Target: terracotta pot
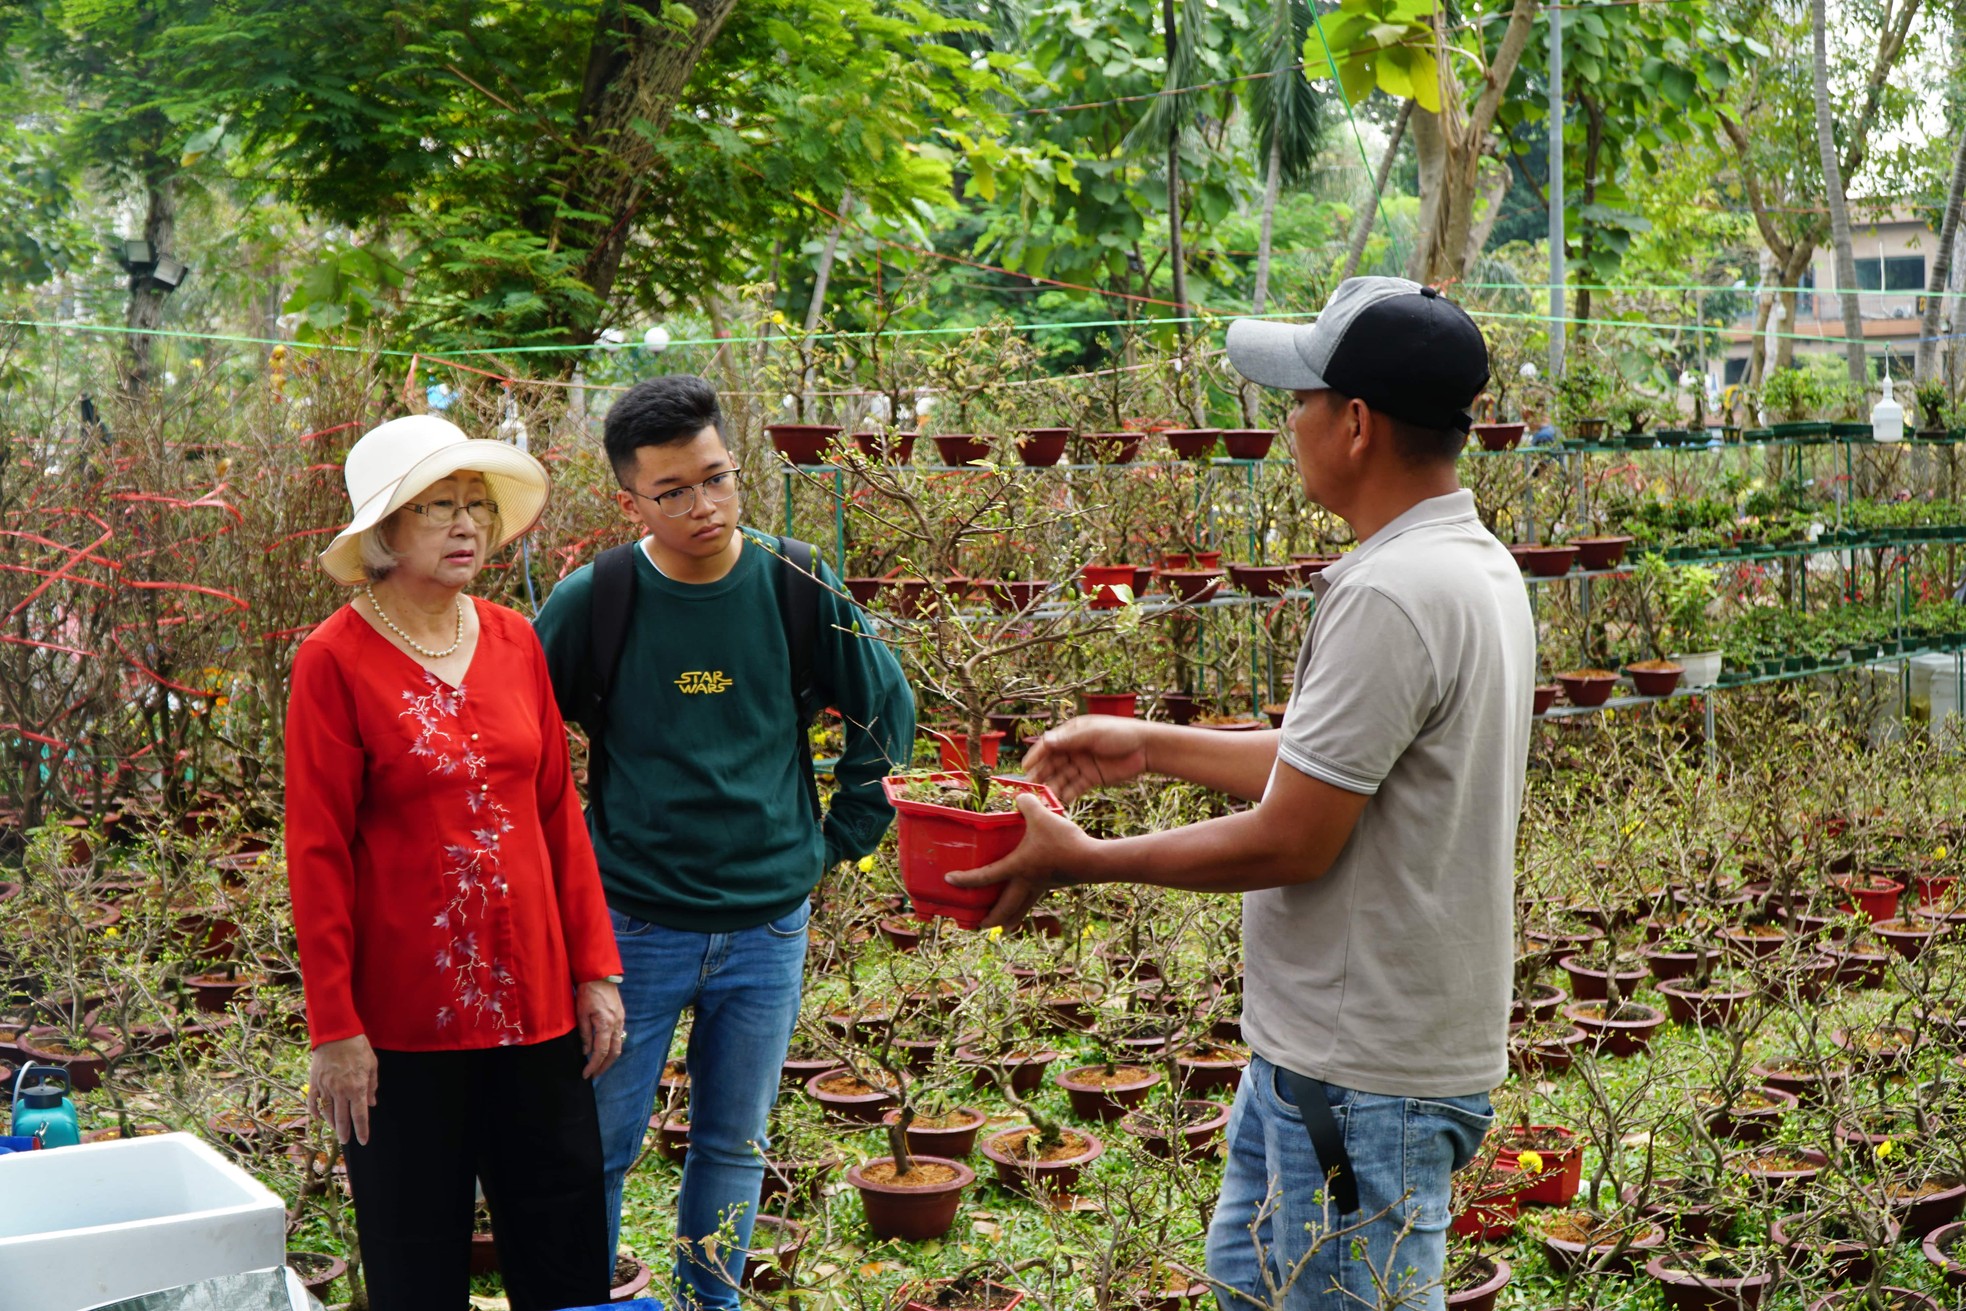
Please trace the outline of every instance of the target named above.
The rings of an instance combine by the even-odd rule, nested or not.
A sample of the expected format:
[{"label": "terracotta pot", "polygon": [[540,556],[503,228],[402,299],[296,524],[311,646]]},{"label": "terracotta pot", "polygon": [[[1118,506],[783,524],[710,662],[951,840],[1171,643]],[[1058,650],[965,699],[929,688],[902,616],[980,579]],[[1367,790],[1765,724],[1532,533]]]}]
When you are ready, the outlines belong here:
[{"label": "terracotta pot", "polygon": [[[1179,1131],[1183,1143],[1178,1158],[1188,1162],[1207,1155],[1219,1139],[1229,1118],[1230,1108],[1223,1103],[1197,1099],[1182,1099],[1181,1106],[1185,1117],[1194,1117],[1190,1122],[1184,1122]],[[1167,1124],[1160,1115],[1146,1110],[1136,1110],[1123,1115],[1119,1123],[1123,1131],[1140,1140],[1149,1152],[1164,1159],[1172,1157],[1174,1152]]]},{"label": "terracotta pot", "polygon": [[1578,562],[1583,569],[1590,571],[1600,571],[1612,568],[1620,562],[1634,539],[1628,536],[1597,536],[1572,539],[1570,544],[1578,549]]},{"label": "terracotta pot", "polygon": [[855,604],[864,609],[872,606],[881,590],[888,580],[880,577],[848,577],[844,581],[850,595]]},{"label": "terracotta pot", "polygon": [[1813,1181],[1827,1162],[1827,1155],[1818,1149],[1775,1145],[1753,1149],[1735,1160],[1737,1167],[1755,1189],[1766,1197]]},{"label": "terracotta pot", "polygon": [[1217,1045],[1201,1050],[1190,1049],[1176,1053],[1176,1064],[1184,1091],[1199,1097],[1208,1097],[1220,1093],[1232,1093],[1238,1089],[1249,1058],[1246,1052],[1225,1050]]},{"label": "terracotta pot", "polygon": [[1932,1181],[1936,1191],[1921,1193],[1916,1189],[1901,1185],[1905,1190],[1902,1195],[1887,1186],[1887,1194],[1892,1214],[1906,1240],[1919,1240],[1958,1219],[1966,1209],[1966,1182]]},{"label": "terracotta pot", "polygon": [[[35,1026],[20,1032],[14,1043],[25,1062],[56,1065],[67,1070],[72,1091],[85,1094],[98,1088],[109,1065],[124,1055],[125,1047],[108,1029],[91,1028],[87,1035],[86,1050],[78,1053],[69,1051],[69,1041],[62,1030],[45,1026]],[[50,1050],[60,1046],[60,1051]]]},{"label": "terracotta pot", "polygon": [[1631,1002],[1622,1003],[1619,1018],[1602,1017],[1600,1013],[1610,1003],[1602,1002],[1574,1002],[1563,1008],[1562,1015],[1583,1030],[1594,1040],[1599,1049],[1615,1057],[1628,1057],[1645,1050],[1653,1034],[1667,1022],[1665,1013],[1653,1007]]},{"label": "terracotta pot", "polygon": [[981,1151],[992,1163],[998,1182],[1004,1186],[1022,1191],[1033,1181],[1053,1192],[1068,1192],[1077,1182],[1081,1172],[1105,1151],[1104,1145],[1095,1135],[1083,1130],[1061,1130],[1064,1146],[1078,1148],[1048,1161],[1032,1161],[1020,1154],[1024,1136],[1037,1132],[1029,1128],[1016,1128],[991,1135],[982,1142]]},{"label": "terracotta pot", "polygon": [[1261,460],[1267,456],[1277,436],[1275,430],[1225,430],[1222,434],[1223,445],[1230,458],[1246,460]]},{"label": "terracotta pot", "polygon": [[302,1285],[310,1294],[326,1303],[331,1285],[347,1273],[346,1261],[333,1254],[288,1250],[285,1264],[299,1275]]},{"label": "terracotta pot", "polygon": [[1534,688],[1533,701],[1533,715],[1542,716],[1553,706],[1558,695],[1563,690],[1559,684],[1539,684]]},{"label": "terracotta pot", "polygon": [[1123,718],[1134,718],[1137,713],[1137,693],[1086,693],[1085,697],[1087,714],[1111,715]]},{"label": "terracotta pot", "polygon": [[[970,1107],[957,1107],[954,1113],[968,1117],[966,1123],[944,1128],[926,1127],[917,1122],[912,1124],[906,1132],[907,1149],[912,1155],[954,1160],[965,1158],[972,1152],[987,1117],[984,1112]],[[900,1112],[898,1108],[887,1111],[880,1121],[885,1127],[899,1123]]]},{"label": "terracotta pot", "polygon": [[1772,1088],[1763,1087],[1746,1090],[1757,1095],[1768,1104],[1751,1106],[1738,1105],[1718,1110],[1708,1120],[1709,1131],[1717,1138],[1745,1145],[1759,1144],[1774,1136],[1786,1115],[1798,1107],[1799,1099],[1793,1094]]},{"label": "terracotta pot", "polygon": [[1496,452],[1513,448],[1520,440],[1526,428],[1524,423],[1489,422],[1473,424],[1472,431],[1483,450]]},{"label": "terracotta pot", "polygon": [[1211,456],[1219,442],[1220,429],[1177,429],[1167,431],[1162,434],[1173,452],[1178,458],[1186,460],[1203,460]]},{"label": "terracotta pot", "polygon": [[918,1284],[904,1285],[898,1294],[897,1311],[1012,1311],[1026,1300],[1026,1292],[986,1280],[971,1282],[970,1286],[955,1292],[946,1291],[952,1279],[928,1279]]},{"label": "terracotta pot", "polygon": [[951,1173],[953,1177],[934,1184],[911,1184],[867,1178],[868,1171],[883,1164],[892,1167],[892,1158],[884,1157],[847,1169],[846,1181],[859,1191],[870,1230],[877,1239],[917,1242],[942,1238],[952,1226],[964,1190],[975,1180],[974,1172],[963,1163],[924,1156],[915,1158],[914,1165],[937,1167],[934,1173]]},{"label": "terracotta pot", "polygon": [[1014,441],[1019,458],[1025,466],[1040,467],[1056,465],[1064,454],[1072,430],[1065,428],[1036,428],[1022,430]]},{"label": "terracotta pot", "polygon": [[1130,464],[1137,456],[1147,435],[1138,432],[1083,433],[1081,440],[1096,462],[1110,464]]},{"label": "terracotta pot", "polygon": [[1231,580],[1242,590],[1254,598],[1270,598],[1281,596],[1290,584],[1294,570],[1289,566],[1270,566],[1231,563],[1228,567]]},{"label": "terracotta pot", "polygon": [[1652,978],[1658,981],[1681,980],[1695,973],[1703,961],[1709,965],[1719,960],[1719,951],[1713,948],[1702,948],[1695,950],[1670,950],[1659,948],[1648,948],[1640,952],[1646,962]]},{"label": "terracotta pot", "polygon": [[990,437],[978,434],[942,434],[932,437],[943,464],[950,466],[965,466],[977,461],[988,460],[991,456]]},{"label": "terracotta pot", "polygon": [[1763,1297],[1781,1273],[1773,1269],[1737,1276],[1706,1272],[1698,1262],[1698,1254],[1688,1257],[1670,1254],[1654,1257],[1646,1263],[1645,1270],[1659,1285],[1667,1305],[1677,1311],[1744,1311],[1760,1306]]},{"label": "terracotta pot", "polygon": [[774,424],[765,426],[765,433],[779,452],[791,463],[797,465],[819,465],[822,461],[825,448],[842,430],[840,426],[808,424]]},{"label": "terracotta pot", "polygon": [[1140,1105],[1162,1077],[1158,1071],[1137,1066],[1118,1065],[1114,1068],[1127,1076],[1116,1083],[1103,1082],[1105,1066],[1087,1065],[1062,1071],[1054,1080],[1067,1093],[1074,1114],[1080,1118],[1109,1122],[1121,1118],[1128,1110]]},{"label": "terracotta pot", "polygon": [[894,1104],[895,1094],[877,1087],[866,1091],[831,1091],[821,1086],[824,1082],[842,1077],[853,1078],[851,1070],[840,1066],[814,1076],[806,1083],[806,1091],[838,1119],[854,1123],[869,1124],[879,1123],[885,1111]]}]

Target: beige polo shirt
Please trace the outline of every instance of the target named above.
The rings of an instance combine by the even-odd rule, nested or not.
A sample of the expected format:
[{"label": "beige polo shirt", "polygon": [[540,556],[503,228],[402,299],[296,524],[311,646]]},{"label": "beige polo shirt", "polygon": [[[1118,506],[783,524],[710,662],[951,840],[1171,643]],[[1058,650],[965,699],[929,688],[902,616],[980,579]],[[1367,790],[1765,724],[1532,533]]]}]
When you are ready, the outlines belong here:
[{"label": "beige polo shirt", "polygon": [[1486,1093],[1506,1077],[1506,1026],[1511,986],[1514,847],[1532,718],[1536,634],[1520,568],[1477,518],[1471,493],[1464,490],[1416,504],[1311,582],[1319,597],[1281,734],[1278,765],[1370,797],[1347,844],[1322,879],[1244,896],[1244,1035],[1256,1052],[1277,1065],[1344,1087],[1393,1096],[1440,1097]]}]

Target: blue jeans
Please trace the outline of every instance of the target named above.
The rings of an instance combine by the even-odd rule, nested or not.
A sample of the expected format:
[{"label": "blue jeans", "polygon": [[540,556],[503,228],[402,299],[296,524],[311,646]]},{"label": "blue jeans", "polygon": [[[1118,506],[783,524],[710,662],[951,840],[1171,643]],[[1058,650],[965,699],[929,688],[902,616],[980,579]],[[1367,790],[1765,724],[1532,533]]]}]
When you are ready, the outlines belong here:
[{"label": "blue jeans", "polygon": [[[740,1276],[760,1197],[768,1119],[800,1006],[810,904],[772,922],[738,932],[709,934],[672,930],[610,910],[623,968],[622,997],[629,1036],[621,1059],[594,1083],[604,1158],[611,1263],[619,1242],[624,1177],[639,1157],[678,1019],[685,1008],[695,1009],[686,1058],[690,1081],[690,1143],[677,1210],[676,1295],[706,1308],[736,1308],[740,1303],[730,1280]],[[701,1240],[716,1234],[729,1220],[738,1248],[706,1262]]]},{"label": "blue jeans", "polygon": [[[1473,1158],[1492,1121],[1487,1095],[1434,1099],[1382,1096],[1327,1085],[1329,1101],[1358,1185],[1359,1211],[1346,1215],[1325,1215],[1324,1176],[1299,1111],[1272,1064],[1253,1055],[1237,1094],[1226,1132],[1226,1161],[1221,1194],[1206,1238],[1206,1273],[1235,1292],[1217,1291],[1222,1311],[1370,1311],[1444,1311],[1442,1284],[1453,1172]],[[1318,1240],[1377,1216],[1360,1230]]]}]

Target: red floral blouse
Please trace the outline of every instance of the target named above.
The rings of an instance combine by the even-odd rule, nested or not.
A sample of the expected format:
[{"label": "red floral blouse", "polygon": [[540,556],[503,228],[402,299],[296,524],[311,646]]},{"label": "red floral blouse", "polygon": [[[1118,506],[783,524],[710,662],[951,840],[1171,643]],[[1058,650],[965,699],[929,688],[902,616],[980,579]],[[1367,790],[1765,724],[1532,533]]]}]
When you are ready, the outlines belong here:
[{"label": "red floral blouse", "polygon": [[530,624],[509,609],[477,599],[481,633],[463,684],[455,688],[433,676],[345,605],[301,643],[292,674],[285,743],[287,862],[312,1045],[366,1034],[375,1048],[420,1051],[480,1048],[553,1039],[573,1028],[575,985],[618,973],[621,967],[543,653]]}]

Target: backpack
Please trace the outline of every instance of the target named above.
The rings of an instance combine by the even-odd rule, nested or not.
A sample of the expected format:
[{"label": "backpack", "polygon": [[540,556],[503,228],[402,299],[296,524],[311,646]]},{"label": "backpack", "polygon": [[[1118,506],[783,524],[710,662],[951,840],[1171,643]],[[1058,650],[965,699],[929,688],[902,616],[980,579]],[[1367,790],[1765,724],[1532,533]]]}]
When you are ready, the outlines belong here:
[{"label": "backpack", "polygon": [[[823,818],[806,735],[827,699],[815,680],[815,658],[823,585],[818,578],[816,549],[810,544],[783,536],[775,538],[779,572],[779,611],[790,659],[790,677],[797,721],[796,746],[815,823]],[[638,541],[606,549],[595,559],[591,591],[588,696],[576,719],[588,732],[590,792],[595,790],[605,753],[601,748],[606,716],[632,615],[634,590],[634,553],[642,550]]]}]

